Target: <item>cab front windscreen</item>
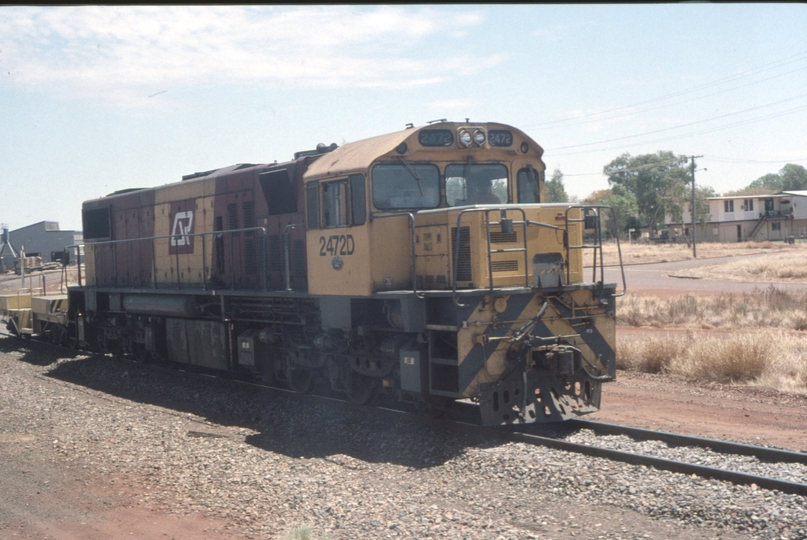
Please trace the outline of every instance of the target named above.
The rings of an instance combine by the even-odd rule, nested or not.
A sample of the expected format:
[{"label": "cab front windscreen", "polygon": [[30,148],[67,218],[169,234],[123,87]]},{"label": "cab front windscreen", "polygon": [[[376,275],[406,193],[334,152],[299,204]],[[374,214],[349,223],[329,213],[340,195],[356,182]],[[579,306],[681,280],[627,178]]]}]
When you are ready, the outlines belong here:
[{"label": "cab front windscreen", "polygon": [[413,209],[425,209],[438,207],[440,203],[439,174],[438,168],[432,164],[404,163],[396,164],[376,164],[372,170],[373,203],[376,208],[384,210]]}]

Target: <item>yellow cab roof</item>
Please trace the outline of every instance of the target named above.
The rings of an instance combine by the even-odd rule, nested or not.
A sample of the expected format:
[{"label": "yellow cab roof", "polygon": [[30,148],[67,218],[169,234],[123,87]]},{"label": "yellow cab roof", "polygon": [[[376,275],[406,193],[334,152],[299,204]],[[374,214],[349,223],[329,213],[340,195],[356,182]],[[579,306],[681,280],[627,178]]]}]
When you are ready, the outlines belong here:
[{"label": "yellow cab roof", "polygon": [[[445,129],[454,131],[463,126],[484,126],[489,129],[505,129],[512,132],[515,140],[528,141],[532,152],[536,153],[539,158],[544,150],[528,136],[521,131],[511,126],[497,123],[483,122],[468,123],[462,122],[440,122],[361,140],[343,145],[323,155],[310,165],[305,175],[306,181],[318,178],[328,177],[366,171],[378,158],[393,153],[402,142],[407,142],[410,149],[420,148],[417,133],[425,129]],[[434,150],[446,150],[446,147],[439,148],[435,147]],[[512,146],[517,147],[518,142],[514,142]]]},{"label": "yellow cab roof", "polygon": [[346,144],[322,156],[309,166],[305,176],[310,177],[314,176],[318,177],[342,174],[347,172],[367,169],[375,159],[394,150],[399,145],[419,129],[410,129],[374,137]]}]

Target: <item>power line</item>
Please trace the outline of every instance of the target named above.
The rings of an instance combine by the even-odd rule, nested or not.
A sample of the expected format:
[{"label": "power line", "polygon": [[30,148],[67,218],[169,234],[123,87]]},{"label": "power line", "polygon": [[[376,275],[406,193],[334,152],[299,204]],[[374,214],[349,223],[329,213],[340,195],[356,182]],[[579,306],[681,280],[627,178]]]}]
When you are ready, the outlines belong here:
[{"label": "power line", "polygon": [[[807,51],[798,53],[752,69],[697,86],[661,96],[635,104],[581,115],[524,126],[524,129],[547,126],[606,114],[630,109],[684,95],[735,80],[754,75],[789,64],[803,60],[807,55]],[[785,75],[781,74],[736,88],[739,88]],[[803,68],[786,73],[789,74],[805,68]],[[711,96],[702,96],[698,99]]]},{"label": "power line", "polygon": [[744,159],[730,158],[715,156],[707,156],[707,160],[730,163],[747,163],[751,164],[756,163],[761,164],[780,163],[785,162],[790,163],[802,161],[807,161],[807,157],[796,158],[792,159],[766,160],[752,160]]},{"label": "power line", "polygon": [[[737,163],[780,164],[795,163],[803,161],[807,161],[807,157],[792,159],[768,160],[744,160],[706,155],[704,156],[697,156],[706,161],[713,161],[733,163]],[[616,172],[634,172],[646,168],[665,163],[673,163],[680,160],[669,160],[627,169],[622,169]],[[603,170],[598,172],[584,173],[562,173],[564,178],[569,177],[598,176],[608,176]]]},{"label": "power line", "polygon": [[559,150],[589,146],[645,136],[662,132],[678,129],[685,127],[704,123],[757,110],[768,107],[781,104],[790,101],[806,97],[807,93],[805,93],[778,101],[750,108],[705,119],[695,121],[675,126],[632,135],[594,142],[555,148],[551,150]]},{"label": "power line", "polygon": [[[807,105],[769,114],[762,117],[749,119],[725,125],[694,132],[686,133],[679,135],[631,143],[627,147],[642,145],[690,137],[714,132],[732,128],[762,121],[793,113],[807,110]],[[577,155],[596,151],[599,152],[613,150],[619,150],[625,148],[624,144],[623,146],[619,146],[589,150],[585,150],[573,152],[565,152],[554,154],[552,156],[560,156]],[[612,142],[620,139],[613,139],[613,140],[600,142]]]},{"label": "power line", "polygon": [[[678,156],[673,159],[668,159],[639,166],[612,171],[613,173],[620,172],[634,172],[655,167],[659,165],[677,163],[681,163],[686,160],[686,156]],[[593,173],[563,174],[564,177],[602,175],[607,176],[606,172],[599,172],[597,173]]]},{"label": "power line", "polygon": [[[807,67],[803,67],[796,70],[791,71],[768,78],[761,81],[756,81],[746,84],[722,90],[714,93],[685,100],[665,104],[653,107],[636,110],[631,108],[625,113],[606,117],[589,120],[585,120],[558,126],[554,126],[555,129],[559,128],[563,128],[590,123],[597,121],[607,121],[656,110],[676,105],[680,105],[726,93],[735,90],[764,82],[800,71],[807,70]],[[596,115],[601,113],[592,113]]]}]

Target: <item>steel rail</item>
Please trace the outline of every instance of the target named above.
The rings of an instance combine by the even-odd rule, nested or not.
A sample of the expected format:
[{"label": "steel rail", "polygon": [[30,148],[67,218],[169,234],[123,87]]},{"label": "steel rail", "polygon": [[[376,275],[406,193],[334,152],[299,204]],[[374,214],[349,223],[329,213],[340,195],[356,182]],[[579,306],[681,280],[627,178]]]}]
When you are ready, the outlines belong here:
[{"label": "steel rail", "polygon": [[708,448],[720,453],[732,454],[756,457],[762,461],[784,463],[798,463],[807,465],[807,453],[753,445],[728,441],[646,429],[577,419],[571,419],[564,424],[585,429],[590,429],[599,434],[620,435],[626,435],[637,440],[658,440],[677,447],[684,446],[692,446],[700,448]]},{"label": "steel rail", "polygon": [[776,490],[786,493],[807,496],[807,485],[789,481],[754,475],[733,471],[639,454],[569,442],[546,437],[523,433],[512,432],[507,435],[512,440],[558,449],[635,465],[641,465],[661,470],[689,475],[693,474],[706,478],[726,481],[740,485],[752,485],[771,490]]}]

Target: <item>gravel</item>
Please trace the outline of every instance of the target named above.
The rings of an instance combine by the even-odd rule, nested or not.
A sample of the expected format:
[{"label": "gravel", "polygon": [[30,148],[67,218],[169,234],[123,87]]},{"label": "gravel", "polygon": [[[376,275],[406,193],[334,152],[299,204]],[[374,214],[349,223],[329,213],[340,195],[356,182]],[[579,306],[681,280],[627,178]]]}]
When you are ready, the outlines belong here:
[{"label": "gravel", "polygon": [[[0,431],[0,450],[5,441],[31,434],[37,441],[24,444],[48,444],[55,458],[104,476],[114,488],[133,492],[137,504],[179,514],[196,513],[221,520],[226,528],[251,538],[292,538],[307,525],[317,539],[390,538],[450,538],[509,539],[548,538],[807,538],[807,502],[802,497],[634,466],[520,443],[502,443],[491,438],[453,433],[407,420],[384,418],[253,390],[223,381],[93,356],[64,357],[64,352],[33,343],[18,352],[11,339],[0,338],[0,415],[7,419]],[[668,448],[660,442],[637,443],[626,437],[608,437],[607,444],[620,449],[639,445],[670,459],[688,458],[707,465],[726,462],[726,456],[689,448]],[[804,466],[760,464],[750,457],[730,458],[746,472],[804,482],[807,477]],[[569,436],[580,441],[595,437],[585,429]]]}]

